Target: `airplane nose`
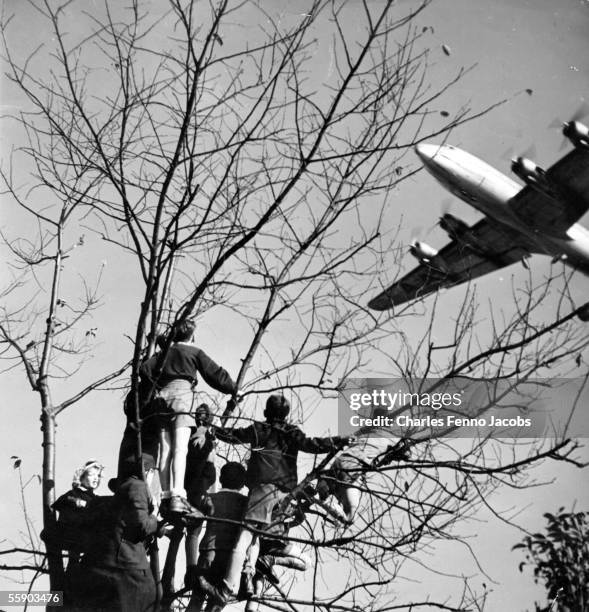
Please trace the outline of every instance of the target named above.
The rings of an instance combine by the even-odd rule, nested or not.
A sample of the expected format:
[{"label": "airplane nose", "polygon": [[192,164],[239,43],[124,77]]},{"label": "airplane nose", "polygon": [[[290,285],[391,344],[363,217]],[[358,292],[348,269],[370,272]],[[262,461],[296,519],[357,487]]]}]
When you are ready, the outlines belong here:
[{"label": "airplane nose", "polygon": [[426,167],[430,166],[431,163],[434,157],[440,150],[440,146],[438,145],[423,143],[421,143],[416,145],[415,149],[416,153]]}]

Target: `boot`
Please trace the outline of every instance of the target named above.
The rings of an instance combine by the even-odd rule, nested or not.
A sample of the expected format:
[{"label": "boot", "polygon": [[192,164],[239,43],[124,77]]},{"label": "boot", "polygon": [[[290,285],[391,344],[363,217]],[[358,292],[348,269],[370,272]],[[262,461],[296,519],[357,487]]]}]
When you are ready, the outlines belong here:
[{"label": "boot", "polygon": [[234,599],[233,594],[227,585],[224,583],[219,587],[212,584],[203,576],[199,576],[197,580],[198,585],[201,590],[208,595],[211,600],[218,604],[225,606],[230,600]]}]

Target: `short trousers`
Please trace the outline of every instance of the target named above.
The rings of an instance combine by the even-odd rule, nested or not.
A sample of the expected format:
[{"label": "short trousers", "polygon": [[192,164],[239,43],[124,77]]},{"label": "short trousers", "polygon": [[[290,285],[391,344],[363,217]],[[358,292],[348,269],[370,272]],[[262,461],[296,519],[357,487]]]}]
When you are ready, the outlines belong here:
[{"label": "short trousers", "polygon": [[247,507],[244,520],[251,522],[255,522],[267,524],[272,524],[272,513],[276,505],[280,503],[286,496],[286,492],[279,489],[276,485],[269,483],[265,483],[253,487],[250,491],[248,498]]},{"label": "short trousers", "polygon": [[194,425],[194,418],[192,410],[194,397],[192,386],[190,382],[182,379],[178,379],[170,382],[157,393],[157,397],[164,400],[173,413],[170,417],[171,422],[170,428],[190,427]]}]

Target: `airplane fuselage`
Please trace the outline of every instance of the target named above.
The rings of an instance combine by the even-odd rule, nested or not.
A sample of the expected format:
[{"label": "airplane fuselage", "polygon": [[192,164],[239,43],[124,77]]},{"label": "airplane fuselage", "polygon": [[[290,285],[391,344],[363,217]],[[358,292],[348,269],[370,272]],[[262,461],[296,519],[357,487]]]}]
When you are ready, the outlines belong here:
[{"label": "airplane fuselage", "polygon": [[554,234],[549,227],[543,228],[532,227],[516,215],[510,204],[511,200],[522,188],[518,183],[478,158],[458,148],[448,145],[419,144],[415,150],[428,171],[446,189],[493,220],[506,226],[522,235],[526,246],[531,253],[539,253],[548,255],[555,259],[559,259],[589,275],[589,230],[577,223],[573,224],[564,235]]}]

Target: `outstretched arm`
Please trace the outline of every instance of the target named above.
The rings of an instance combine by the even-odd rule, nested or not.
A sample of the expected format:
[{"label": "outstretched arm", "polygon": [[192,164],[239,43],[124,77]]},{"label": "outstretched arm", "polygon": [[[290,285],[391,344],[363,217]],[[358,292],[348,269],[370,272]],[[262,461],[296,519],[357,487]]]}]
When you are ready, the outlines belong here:
[{"label": "outstretched arm", "polygon": [[353,442],[353,438],[340,436],[326,437],[307,437],[301,430],[297,430],[297,445],[300,451],[315,454],[321,454],[331,452],[336,452],[346,446]]},{"label": "outstretched arm", "polygon": [[255,442],[255,434],[254,427],[251,425],[244,428],[234,428],[214,427],[214,431],[217,438],[224,442],[232,444],[240,443],[243,444],[251,444]]},{"label": "outstretched arm", "polygon": [[226,394],[234,395],[237,391],[236,385],[226,370],[217,364],[203,351],[199,349],[197,355],[197,369],[207,384],[216,390]]}]

